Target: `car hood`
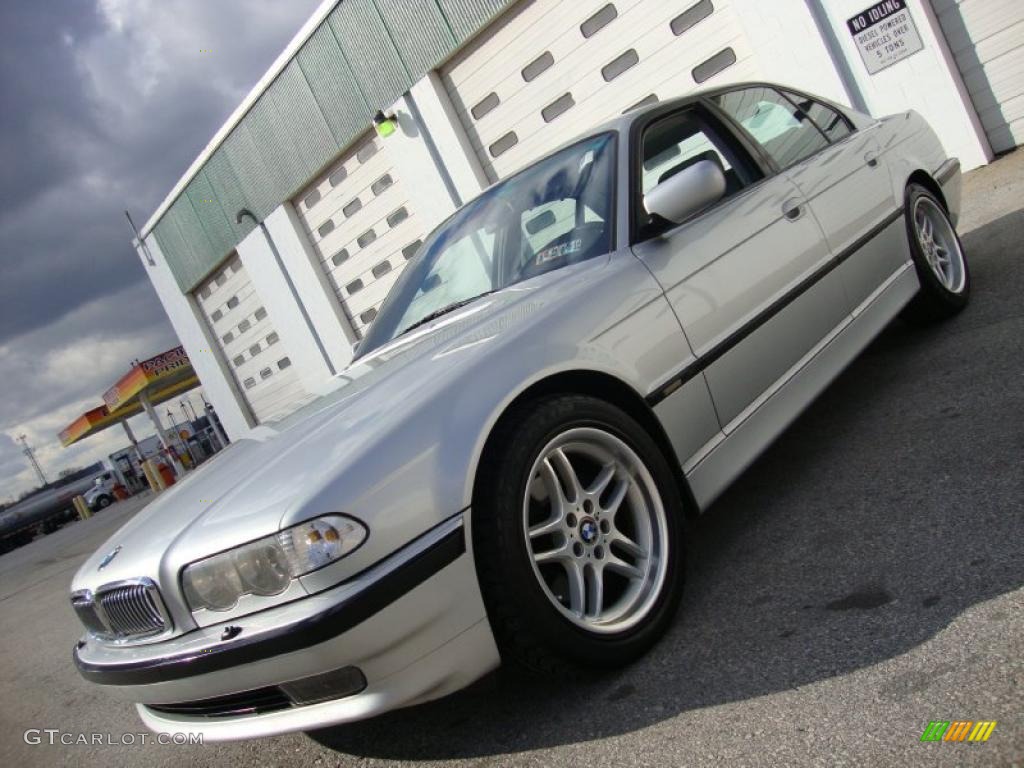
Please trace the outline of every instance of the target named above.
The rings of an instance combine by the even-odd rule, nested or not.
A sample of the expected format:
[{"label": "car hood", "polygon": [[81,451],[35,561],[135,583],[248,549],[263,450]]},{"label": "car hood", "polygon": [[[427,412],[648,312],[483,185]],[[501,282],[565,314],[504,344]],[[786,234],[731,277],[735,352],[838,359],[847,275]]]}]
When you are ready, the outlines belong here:
[{"label": "car hood", "polygon": [[[258,426],[155,499],[107,541],[78,571],[72,585],[73,591],[140,576],[175,581],[183,565],[321,514],[348,510],[347,499],[337,499],[328,507],[319,493],[328,479],[337,477],[372,449],[376,435],[387,432],[425,404],[440,389],[451,386],[476,356],[495,352],[514,335],[528,333],[552,307],[564,306],[574,293],[585,291],[609,261],[606,257],[549,273],[482,298],[362,357],[335,378],[325,394],[280,422]],[[118,546],[117,556],[101,569],[101,561]],[[368,519],[372,532],[383,527]],[[358,477],[348,482],[355,492]]]}]

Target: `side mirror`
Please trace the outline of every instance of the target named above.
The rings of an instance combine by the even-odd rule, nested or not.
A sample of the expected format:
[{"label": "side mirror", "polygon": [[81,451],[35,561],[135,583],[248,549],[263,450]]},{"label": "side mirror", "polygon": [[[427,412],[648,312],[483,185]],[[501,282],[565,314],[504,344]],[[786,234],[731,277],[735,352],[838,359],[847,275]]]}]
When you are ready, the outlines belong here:
[{"label": "side mirror", "polygon": [[682,223],[693,215],[719,200],[724,196],[727,184],[723,170],[717,162],[705,159],[699,161],[662,181],[644,195],[644,207],[649,214],[658,216],[673,223]]}]

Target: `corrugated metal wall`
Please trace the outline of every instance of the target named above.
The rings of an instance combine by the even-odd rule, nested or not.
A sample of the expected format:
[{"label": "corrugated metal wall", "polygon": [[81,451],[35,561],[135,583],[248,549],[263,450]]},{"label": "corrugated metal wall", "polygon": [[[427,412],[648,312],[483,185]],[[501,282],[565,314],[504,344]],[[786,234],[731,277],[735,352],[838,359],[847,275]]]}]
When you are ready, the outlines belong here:
[{"label": "corrugated metal wall", "polygon": [[342,0],[219,147],[152,230],[183,293],[192,291],[253,227],[251,221],[235,222],[236,211],[245,206],[261,219],[293,195],[369,125],[372,113],[391,104],[513,0]]}]

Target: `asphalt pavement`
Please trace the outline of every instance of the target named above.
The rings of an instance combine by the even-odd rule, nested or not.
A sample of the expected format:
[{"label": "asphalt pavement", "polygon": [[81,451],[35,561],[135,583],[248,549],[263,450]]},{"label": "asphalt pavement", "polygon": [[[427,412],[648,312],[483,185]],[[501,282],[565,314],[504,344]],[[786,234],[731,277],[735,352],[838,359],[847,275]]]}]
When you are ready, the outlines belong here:
[{"label": "asphalt pavement", "polygon": [[[921,330],[896,321],[693,527],[687,589],[679,616],[667,637],[642,661],[589,683],[554,683],[505,669],[442,701],[309,736],[299,734],[234,744],[191,746],[116,743],[144,730],[133,709],[79,678],[71,661],[71,645],[81,630],[67,601],[68,582],[80,562],[146,501],[131,499],[0,558],[0,765],[148,766],[331,765],[701,766],[705,765],[1024,766],[1024,267],[1024,150],[967,175],[961,231],[972,269],[973,299],[966,311],[950,322]],[[985,744],[921,743],[920,736],[931,720],[997,720],[997,726]],[[110,745],[27,743],[27,729],[112,734]]]}]

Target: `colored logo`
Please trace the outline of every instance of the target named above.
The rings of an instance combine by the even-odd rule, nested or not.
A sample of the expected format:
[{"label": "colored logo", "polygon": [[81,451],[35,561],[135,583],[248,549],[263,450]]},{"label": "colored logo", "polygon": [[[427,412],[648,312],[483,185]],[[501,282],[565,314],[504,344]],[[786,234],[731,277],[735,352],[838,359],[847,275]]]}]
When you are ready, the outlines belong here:
[{"label": "colored logo", "polygon": [[596,540],[598,533],[598,528],[596,522],[588,517],[580,524],[580,536],[585,544],[589,544]]},{"label": "colored logo", "polygon": [[939,741],[954,742],[987,742],[993,731],[998,721],[930,721],[920,738],[921,742],[935,742]]}]

